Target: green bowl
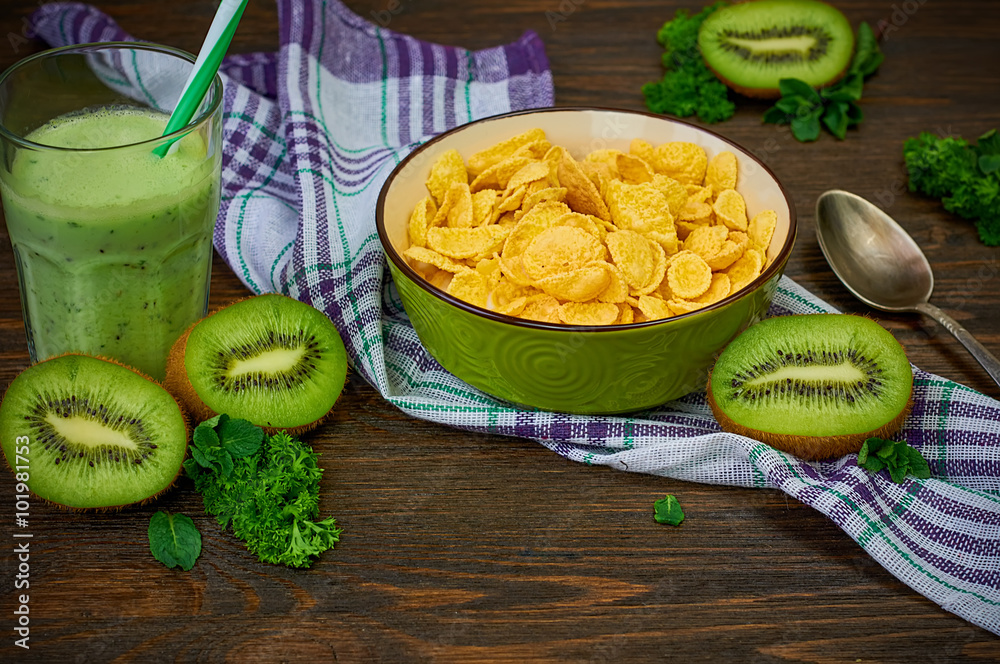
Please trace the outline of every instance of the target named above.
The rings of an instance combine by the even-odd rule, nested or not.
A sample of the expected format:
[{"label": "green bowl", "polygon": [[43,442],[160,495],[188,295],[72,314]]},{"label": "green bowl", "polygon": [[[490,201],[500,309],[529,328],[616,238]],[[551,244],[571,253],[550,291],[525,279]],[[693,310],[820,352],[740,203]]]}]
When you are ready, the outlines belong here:
[{"label": "green bowl", "polygon": [[[422,145],[397,166],[381,189],[376,213],[378,233],[404,307],[423,346],[448,372],[487,393],[526,407],[580,414],[613,414],[651,408],[705,387],[708,372],[720,350],[747,326],[765,316],[792,249],[796,232],[795,209],[774,174],[744,148],[714,133],[684,122],[640,112],[586,108],[555,108],[495,116],[458,127]],[[614,326],[567,326],[523,320],[476,307],[440,291],[420,276],[401,254],[408,246],[408,219],[417,202],[426,195],[425,178],[438,155],[456,148],[464,157],[534,127],[542,128],[551,142],[565,147],[578,158],[597,148],[627,149],[632,138],[642,138],[653,144],[677,140],[698,143],[711,155],[725,149],[736,154],[739,164],[738,190],[745,197],[749,217],[764,209],[775,209],[779,219],[768,252],[769,267],[748,287],[698,311],[666,319]]]}]

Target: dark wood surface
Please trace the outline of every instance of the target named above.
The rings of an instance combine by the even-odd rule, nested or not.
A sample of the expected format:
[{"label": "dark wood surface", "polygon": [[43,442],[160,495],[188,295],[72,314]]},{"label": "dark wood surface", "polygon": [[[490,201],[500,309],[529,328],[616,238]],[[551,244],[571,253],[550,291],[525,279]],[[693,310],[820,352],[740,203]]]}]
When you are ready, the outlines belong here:
[{"label": "dark wood surface", "polygon": [[[359,378],[351,382],[332,420],[307,439],[323,457],[322,507],[345,527],[341,543],[306,572],[261,564],[202,511],[200,499],[187,480],[155,504],[111,514],[70,514],[34,501],[31,507],[30,652],[13,647],[13,479],[0,472],[0,585],[0,660],[66,661],[135,661],[634,662],[638,661],[861,662],[1000,661],[1000,639],[945,611],[894,578],[824,516],[780,492],[702,485],[571,463],[529,440],[471,434],[405,417]],[[886,21],[895,27],[883,45],[887,60],[865,89],[865,122],[842,143],[825,134],[816,144],[798,144],[785,129],[759,123],[767,104],[741,99],[735,119],[714,128],[764,157],[794,197],[802,229],[786,273],[845,311],[874,314],[899,337],[916,365],[997,397],[1000,391],[962,347],[932,320],[873,312],[853,299],[828,269],[814,237],[813,206],[821,191],[840,187],[883,202],[922,246],[936,270],[935,300],[996,353],[1000,353],[1000,252],[978,243],[972,225],[947,215],[937,203],[906,192],[900,144],[924,129],[974,137],[1000,124],[1000,4],[986,1],[902,2],[847,0],[838,3],[853,23]],[[542,35],[551,61],[558,103],[643,108],[639,87],[661,75],[655,33],[679,3],[600,0],[469,2],[434,0],[354,0],[347,4],[362,16],[395,9],[387,27],[425,39],[477,49],[512,40],[530,27]],[[213,0],[107,1],[100,5],[136,36],[196,51],[215,8]],[[150,517],[158,508],[192,515],[204,536],[203,554],[191,572],[170,571],[151,557],[145,535]],[[12,256],[5,236],[0,249],[0,382],[5,385],[28,364]],[[231,52],[276,49],[277,15],[272,0],[252,0]],[[5,67],[43,46],[15,41],[35,3],[3,0],[0,9],[0,65]],[[688,516],[680,529],[655,524],[652,502],[669,492],[678,496]],[[222,304],[246,292],[228,268],[217,260],[212,285],[212,304]]]}]

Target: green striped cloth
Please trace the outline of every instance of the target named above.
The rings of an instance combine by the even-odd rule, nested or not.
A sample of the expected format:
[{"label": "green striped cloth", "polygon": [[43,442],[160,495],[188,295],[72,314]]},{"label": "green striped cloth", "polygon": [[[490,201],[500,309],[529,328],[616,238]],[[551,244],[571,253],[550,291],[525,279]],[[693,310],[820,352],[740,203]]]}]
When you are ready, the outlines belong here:
[{"label": "green striped cloth", "polygon": [[[524,410],[480,392],[442,370],[420,345],[388,276],[373,223],[378,187],[407,152],[443,130],[484,116],[553,103],[552,81],[541,40],[531,31],[512,44],[474,52],[425,43],[365,22],[335,0],[278,0],[281,48],[278,53],[235,56],[226,60],[224,198],[215,234],[216,248],[244,283],[255,292],[279,291],[313,304],[332,317],[346,343],[354,368],[388,400],[410,415],[471,431],[531,438],[570,460],[703,483],[778,488],[828,516],[892,574],[942,607],[997,634],[1000,626],[1000,403],[968,388],[915,369],[915,406],[900,435],[927,458],[934,477],[894,484],[885,471],[873,475],[859,468],[854,454],[830,462],[807,463],[752,440],[720,431],[701,392],[629,417],[588,417]],[[44,6],[33,19],[37,32],[52,44],[129,38],[107,16],[83,4],[57,4]],[[785,278],[775,297],[771,315],[825,311],[831,308]]]}]

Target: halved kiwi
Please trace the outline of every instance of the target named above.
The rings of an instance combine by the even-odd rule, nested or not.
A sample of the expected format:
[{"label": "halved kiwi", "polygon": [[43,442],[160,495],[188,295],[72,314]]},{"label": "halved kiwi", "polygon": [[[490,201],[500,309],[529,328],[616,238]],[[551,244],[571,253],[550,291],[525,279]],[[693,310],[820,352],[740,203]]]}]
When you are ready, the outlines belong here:
[{"label": "halved kiwi", "polygon": [[277,294],[266,294],[238,301],[212,314],[191,326],[175,343],[168,357],[166,387],[201,421],[221,413],[249,421],[271,433],[281,430],[299,433],[316,427],[332,409],[345,384],[347,368],[346,350],[336,328],[327,316],[308,304]]},{"label": "halved kiwi", "polygon": [[25,474],[30,491],[46,501],[73,508],[110,508],[152,499],[172,486],[181,469],[187,446],[187,421],[180,407],[165,389],[142,374],[114,362],[82,355],[65,355],[30,366],[11,382],[0,405],[0,440],[7,463],[15,473]]},{"label": "halved kiwi", "polygon": [[818,88],[838,80],[847,69],[851,61],[854,45],[853,31],[845,16],[837,9],[817,0],[753,0],[724,7],[711,14],[699,28],[698,45],[706,64],[727,86],[746,96],[773,98],[780,96],[778,83],[781,78],[796,78]]},{"label": "halved kiwi", "polygon": [[842,314],[811,314],[769,318],[747,329],[724,349],[710,374],[707,398],[722,429],[747,436],[807,460],[825,459],[859,451],[864,441],[871,436],[887,437],[899,429],[911,407],[912,370],[902,347],[887,330],[869,318]]}]

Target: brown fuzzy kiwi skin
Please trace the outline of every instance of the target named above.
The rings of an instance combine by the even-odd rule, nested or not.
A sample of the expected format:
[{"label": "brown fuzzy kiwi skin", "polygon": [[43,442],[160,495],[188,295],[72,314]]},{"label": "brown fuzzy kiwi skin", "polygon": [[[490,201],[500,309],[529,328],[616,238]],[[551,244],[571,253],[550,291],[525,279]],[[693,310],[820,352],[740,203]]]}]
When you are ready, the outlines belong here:
[{"label": "brown fuzzy kiwi skin", "polygon": [[[227,305],[212,312],[207,316],[191,325],[174,343],[168,355],[164,387],[192,413],[195,422],[202,422],[219,415],[202,400],[189,381],[184,361],[187,340],[191,332],[199,323],[231,305],[256,296],[249,296],[231,302]],[[330,417],[336,404],[326,414],[314,421],[294,427],[273,427],[255,422],[252,423],[264,430],[268,436],[283,431],[292,436],[297,436],[316,428]]]},{"label": "brown fuzzy kiwi skin", "polygon": [[832,436],[798,436],[768,432],[750,428],[735,422],[726,415],[714,398],[712,390],[710,373],[708,378],[707,399],[714,415],[723,430],[757,440],[807,461],[815,461],[841,457],[847,454],[859,452],[865,440],[871,437],[886,438],[897,432],[901,428],[913,405],[912,390],[905,407],[892,419],[876,429],[866,432]]},{"label": "brown fuzzy kiwi skin", "polygon": [[[34,496],[43,502],[64,511],[72,513],[96,513],[117,512],[128,507],[143,506],[155,501],[174,487],[183,472],[183,462],[172,480],[160,490],[144,499],[131,503],[120,505],[89,507],[82,507],[65,505],[42,497],[32,492]],[[118,365],[155,384],[166,389],[163,384],[137,369],[110,357],[99,355],[88,355],[81,353],[70,352],[48,358],[35,364],[39,364],[67,356],[80,356],[89,357]],[[183,404],[174,398],[180,411],[184,424],[185,460],[188,454],[188,443],[190,432],[190,417]],[[11,472],[15,472],[8,459],[3,455]],[[4,392],[4,398],[6,398],[6,392],[10,385],[9,383]]]}]

